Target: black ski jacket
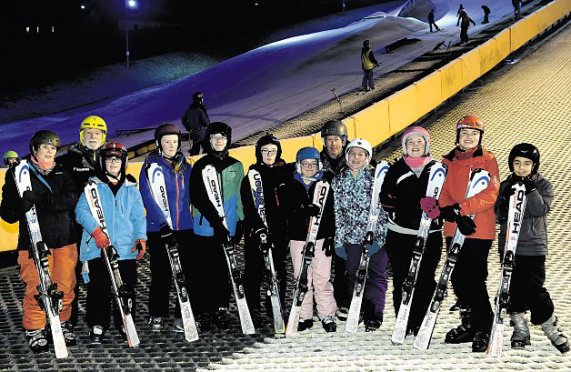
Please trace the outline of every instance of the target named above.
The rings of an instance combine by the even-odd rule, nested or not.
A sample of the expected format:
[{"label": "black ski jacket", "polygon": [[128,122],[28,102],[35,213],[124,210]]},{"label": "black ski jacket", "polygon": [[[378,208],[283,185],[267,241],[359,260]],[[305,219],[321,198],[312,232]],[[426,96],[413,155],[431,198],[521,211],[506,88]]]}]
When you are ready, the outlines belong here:
[{"label": "black ski jacket", "polygon": [[85,185],[90,177],[94,177],[101,174],[101,167],[99,150],[90,150],[78,142],[68,148],[67,153],[57,159],[70,174],[72,178],[78,193],[82,193]]},{"label": "black ski jacket", "polygon": [[[425,195],[428,182],[430,166],[436,161],[433,160],[426,165],[418,178],[406,163],[403,158],[399,158],[390,168],[385,178],[381,191],[380,197],[383,208],[389,215],[389,221],[388,228],[393,231],[409,235],[416,235],[422,215],[422,211],[420,207],[420,201]],[[441,219],[433,219],[431,226],[431,230],[439,230],[443,227]]]},{"label": "black ski jacket", "polygon": [[339,158],[335,159],[331,158],[327,153],[326,149],[323,149],[320,153],[320,158],[323,165],[323,169],[328,171],[335,175],[339,174],[340,170],[346,165],[345,154],[345,149]]},{"label": "black ski jacket", "polygon": [[[43,179],[49,184],[51,191],[38,177],[34,172],[30,172],[32,191],[43,195],[43,201],[36,205],[38,219],[43,240],[49,248],[59,248],[76,242],[76,235],[73,221],[70,213],[75,209],[78,199],[74,184],[69,173],[59,162],[47,175],[42,175]],[[30,246],[30,241],[25,214],[24,202],[19,196],[13,176],[13,172],[9,169],[6,173],[2,194],[2,202],[0,208],[0,215],[6,222],[11,223],[19,222],[19,237],[17,250],[27,250]],[[26,158],[32,167],[33,166],[28,155]]]},{"label": "black ski jacket", "polygon": [[194,102],[188,107],[181,119],[181,121],[187,131],[191,132],[191,138],[195,141],[201,141],[205,138],[206,134],[206,129],[210,123],[209,117],[205,106]]}]

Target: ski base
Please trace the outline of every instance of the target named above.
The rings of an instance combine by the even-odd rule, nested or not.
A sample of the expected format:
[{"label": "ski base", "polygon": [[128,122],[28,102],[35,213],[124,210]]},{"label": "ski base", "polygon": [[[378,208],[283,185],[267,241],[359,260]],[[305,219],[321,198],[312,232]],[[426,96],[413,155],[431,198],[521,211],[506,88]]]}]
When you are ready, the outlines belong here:
[{"label": "ski base", "polygon": [[288,320],[286,331],[286,336],[290,336],[296,334],[297,334],[298,330],[299,321],[301,312],[301,306],[299,306],[293,305]]}]

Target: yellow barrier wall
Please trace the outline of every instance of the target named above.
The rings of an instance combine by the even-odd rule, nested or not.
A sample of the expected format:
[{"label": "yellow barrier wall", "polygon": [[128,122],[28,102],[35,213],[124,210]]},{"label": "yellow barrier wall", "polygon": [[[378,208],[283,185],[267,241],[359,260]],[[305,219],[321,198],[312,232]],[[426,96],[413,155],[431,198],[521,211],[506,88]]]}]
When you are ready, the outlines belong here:
[{"label": "yellow barrier wall", "polygon": [[[482,45],[410,86],[343,120],[347,127],[349,138],[361,137],[370,141],[374,146],[383,142],[420,118],[495,66],[509,55],[571,11],[571,0],[559,0],[549,4],[500,33]],[[313,135],[281,141],[284,160],[290,162],[295,160],[295,153],[303,146],[313,146],[321,151],[322,143],[319,133]],[[0,251],[12,250],[17,245],[17,224],[10,225],[0,220]],[[255,161],[254,145],[230,150],[230,154],[242,162],[246,171]],[[131,163],[127,171],[138,178],[142,163]],[[0,187],[4,184],[5,169],[0,169]],[[200,156],[196,156],[190,159],[192,165]]]}]

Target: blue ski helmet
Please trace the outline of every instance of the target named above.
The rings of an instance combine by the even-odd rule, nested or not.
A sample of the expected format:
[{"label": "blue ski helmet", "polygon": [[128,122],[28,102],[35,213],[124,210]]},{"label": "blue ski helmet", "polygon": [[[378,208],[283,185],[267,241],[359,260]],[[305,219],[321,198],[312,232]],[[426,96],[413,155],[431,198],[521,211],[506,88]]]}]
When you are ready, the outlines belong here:
[{"label": "blue ski helmet", "polygon": [[297,151],[296,158],[296,171],[301,174],[301,161],[308,159],[316,159],[318,162],[318,171],[322,170],[323,166],[320,157],[320,153],[316,148],[312,147],[304,147]]}]

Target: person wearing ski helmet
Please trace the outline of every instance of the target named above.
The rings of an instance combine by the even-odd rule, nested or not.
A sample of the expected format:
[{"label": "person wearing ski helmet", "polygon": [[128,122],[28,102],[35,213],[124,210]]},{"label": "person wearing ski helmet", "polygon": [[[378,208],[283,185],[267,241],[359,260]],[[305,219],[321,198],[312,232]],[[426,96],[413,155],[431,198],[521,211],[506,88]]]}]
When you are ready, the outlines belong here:
[{"label": "person wearing ski helmet", "polygon": [[[67,153],[61,156],[59,160],[71,175],[78,195],[82,192],[85,185],[90,178],[100,173],[101,169],[100,149],[106,141],[108,130],[106,122],[99,116],[92,115],[87,117],[81,122],[79,132],[79,141],[68,147]],[[79,280],[75,290],[75,298],[72,307],[71,323],[75,326],[78,320],[79,308],[78,304],[80,291],[79,290],[80,285]],[[77,242],[81,242],[82,232],[82,228],[76,223],[74,217],[75,229],[77,236]],[[79,277],[82,270],[82,265],[79,260],[76,269],[76,276]]]},{"label": "person wearing ski helmet", "polygon": [[570,348],[567,337],[558,326],[558,320],[554,313],[554,305],[550,295],[544,285],[546,274],[545,260],[548,252],[547,219],[554,198],[553,185],[539,172],[540,156],[539,150],[534,145],[527,143],[520,143],[511,150],[508,159],[508,166],[511,173],[500,185],[500,194],[495,205],[496,217],[497,221],[500,225],[500,232],[498,236],[498,244],[501,261],[503,258],[506,241],[509,200],[514,191],[511,187],[517,183],[524,184],[526,202],[515,253],[515,262],[509,289],[510,303],[507,310],[514,328],[510,346],[515,349],[522,349],[531,344],[530,339],[530,333],[525,315],[527,308],[531,313],[531,324],[540,326],[553,345],[562,353],[568,352]]},{"label": "person wearing ski helmet", "polygon": [[190,137],[192,140],[192,146],[189,152],[191,156],[200,154],[201,145],[204,153],[206,151],[206,147],[204,141],[206,137],[206,129],[210,123],[210,120],[204,102],[204,96],[202,92],[198,91],[192,95],[193,101],[183,115],[181,121],[185,128],[190,133]]},{"label": "person wearing ski helmet", "polygon": [[[345,166],[345,148],[347,144],[347,129],[344,123],[338,120],[331,120],[324,125],[321,131],[321,135],[323,142],[323,149],[320,154],[320,157],[324,168],[335,175]],[[347,283],[345,269],[345,261],[336,255],[333,255],[334,277],[333,283],[335,296],[338,306],[337,317],[341,320],[346,320],[351,299],[351,294],[347,292]]]},{"label": "person wearing ski helmet", "polygon": [[[312,147],[304,147],[297,152],[296,159],[296,170],[287,177],[283,185],[279,187],[278,193],[280,208],[287,222],[287,235],[289,240],[294,272],[294,278],[298,277],[311,219],[320,213],[320,207],[313,203],[317,185],[321,181],[330,184],[333,175],[324,169],[320,159],[319,151]],[[335,229],[333,211],[333,193],[330,187],[321,216],[314,253],[308,273],[308,290],[302,303],[298,331],[306,330],[313,326],[313,310],[315,301],[319,318],[326,332],[335,332],[337,327],[335,316],[337,307],[333,292],[333,287],[330,281],[333,244],[332,240]]]},{"label": "person wearing ski helmet", "polygon": [[59,314],[66,345],[71,346],[76,343],[73,326],[69,320],[76,282],[75,268],[77,259],[76,236],[71,214],[77,202],[77,194],[70,174],[55,157],[61,145],[60,138],[56,133],[48,130],[40,130],[34,134],[30,142],[30,154],[23,158],[21,162],[25,161],[29,164],[31,188],[23,193],[23,197],[19,196],[15,178],[16,167],[12,167],[6,174],[2,200],[0,207],[0,217],[8,223],[19,222],[18,259],[20,266],[20,274],[26,288],[23,300],[23,316],[22,325],[25,330],[31,350],[37,353],[49,351],[49,344],[46,336],[46,313],[36,299],[38,292],[37,288],[40,280],[33,260],[29,254],[30,240],[25,213],[35,206],[43,242],[50,248],[50,254],[46,256],[50,263],[50,273],[52,282],[57,284],[57,290],[63,292],[63,306]]},{"label": "person wearing ski helmet", "polygon": [[[215,122],[208,126],[206,140],[207,154],[198,160],[194,165],[190,178],[190,194],[193,207],[193,220],[195,239],[193,246],[194,256],[192,262],[192,277],[186,279],[194,285],[189,289],[198,300],[196,306],[192,302],[193,310],[198,317],[202,332],[212,328],[213,322],[220,329],[228,329],[229,325],[228,311],[231,289],[228,276],[228,269],[225,256],[221,245],[228,242],[232,236],[235,242],[241,237],[240,231],[244,217],[240,192],[241,182],[244,176],[244,171],[242,163],[228,154],[231,142],[232,128],[223,122]],[[223,203],[226,225],[211,201],[204,183],[203,170],[208,165],[214,166],[219,176],[220,186],[223,191]]]},{"label": "person wearing ski helmet", "polygon": [[[135,288],[137,280],[137,261],[143,257],[146,250],[146,223],[142,198],[137,188],[136,178],[129,174],[125,174],[128,160],[128,151],[121,143],[109,142],[102,147],[100,152],[103,171],[98,175],[90,178],[88,182],[96,185],[99,195],[107,227],[107,233],[101,229],[99,221],[92,216],[85,193],[82,193],[75,209],[76,220],[82,227],[83,233],[80,250],[80,260],[88,264],[88,272],[84,274],[84,280],[89,283],[86,302],[86,315],[91,344],[101,344],[110,325],[111,309],[111,280],[105,261],[101,255],[101,249],[108,249],[112,244],[118,255],[118,262],[123,284],[122,291],[128,296],[132,315],[136,318],[136,303]],[[113,314],[115,327],[123,339],[126,340],[122,318],[116,306]]]},{"label": "person wearing ski helmet", "polygon": [[[287,281],[286,260],[287,246],[289,242],[284,230],[285,220],[278,209],[277,188],[283,182],[286,170],[285,163],[281,157],[282,151],[280,141],[271,134],[266,134],[257,141],[255,147],[256,163],[250,166],[249,171],[259,173],[263,196],[263,200],[255,199],[260,197],[255,190],[260,186],[251,184],[248,174],[242,180],[240,193],[245,215],[244,223],[245,237],[245,270],[244,285],[249,309],[256,328],[262,327],[260,292],[265,273],[264,251],[271,248],[274,265],[280,285],[279,292],[280,300],[284,302]],[[273,315],[270,300],[265,299],[267,319],[271,319]],[[257,208],[257,204],[264,204],[266,224],[261,218]],[[261,238],[264,234],[267,238],[263,245]]]},{"label": "person wearing ski helmet", "polygon": [[[485,129],[484,121],[475,116],[469,115],[461,118],[456,124],[456,147],[444,157],[442,163],[448,167],[448,174],[439,201],[439,213],[445,221],[444,230],[447,244],[449,247],[457,227],[466,238],[458,257],[451,279],[452,286],[457,297],[460,310],[461,324],[446,334],[445,343],[471,343],[473,352],[485,352],[488,345],[493,317],[486,286],[488,253],[495,238],[495,220],[494,205],[498,196],[499,184],[499,176],[498,165],[494,154],[482,147],[482,139]],[[470,176],[470,170],[481,169],[488,171],[491,179],[489,185],[485,190],[470,198],[465,198],[466,190]],[[433,209],[425,205],[427,214]]]},{"label": "person wearing ski helmet", "polygon": [[[368,141],[358,137],[349,143],[346,150],[346,160],[347,166],[333,178],[335,227],[336,226],[334,242],[336,254],[345,260],[348,285],[347,292],[352,294],[355,283],[355,275],[358,268],[366,234],[374,181],[374,167],[371,163],[373,152],[372,147]],[[387,218],[386,212],[381,209],[378,219],[378,227],[372,243],[368,248],[370,260],[362,307],[366,331],[375,331],[382,325],[387,285],[387,279],[386,268],[388,260],[386,251],[383,247],[385,242]]]},{"label": "person wearing ski helmet", "polygon": [[[403,152],[403,156],[392,164],[385,177],[380,196],[383,208],[388,214],[388,229],[385,246],[393,272],[393,302],[396,314],[398,314],[402,299],[402,288],[408,273],[412,259],[422,215],[421,203],[425,197],[431,168],[436,163],[430,152],[430,133],[422,127],[415,126],[406,130],[402,136],[401,141]],[[434,279],[436,268],[440,260],[442,244],[442,220],[435,217],[432,221],[417,279],[407,327],[407,335],[410,331],[416,336],[437,284]]]},{"label": "person wearing ski helmet", "polygon": [[5,167],[9,167],[13,164],[17,164],[15,163],[19,162],[19,157],[17,153],[14,151],[10,150],[5,152],[3,157],[4,163]]},{"label": "person wearing ski helmet", "polygon": [[[172,281],[172,275],[169,257],[166,250],[166,246],[177,245],[183,273],[186,279],[190,277],[192,230],[193,225],[190,207],[190,176],[192,168],[181,151],[181,130],[174,124],[162,124],[155,131],[155,138],[157,149],[148,155],[140,173],[140,190],[147,214],[147,232],[150,257],[151,283],[149,293],[149,326],[152,332],[161,332],[167,319],[169,319],[170,290]],[[173,226],[169,225],[162,210],[153,197],[150,183],[153,177],[149,173],[149,169],[153,164],[157,164],[164,175],[164,179],[170,215]],[[175,311],[172,326],[172,332],[184,332],[183,322],[181,316],[179,300],[175,297]],[[197,301],[193,297],[190,301]]]}]

